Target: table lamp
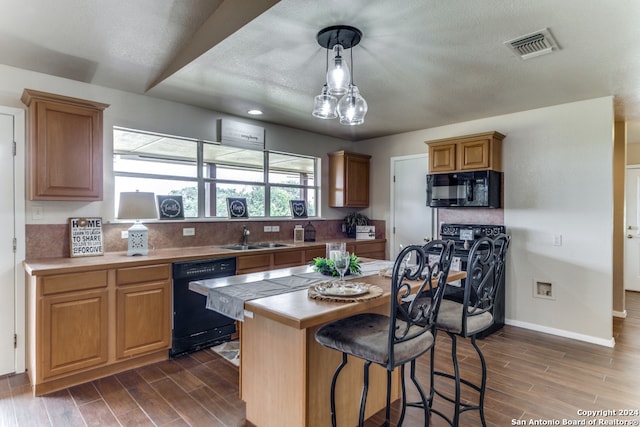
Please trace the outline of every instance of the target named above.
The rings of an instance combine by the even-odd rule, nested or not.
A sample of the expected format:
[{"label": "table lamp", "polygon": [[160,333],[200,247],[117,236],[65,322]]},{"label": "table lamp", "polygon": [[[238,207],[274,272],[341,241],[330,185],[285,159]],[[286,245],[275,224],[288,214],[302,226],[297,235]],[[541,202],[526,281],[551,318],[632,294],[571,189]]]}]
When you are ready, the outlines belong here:
[{"label": "table lamp", "polygon": [[121,192],[117,219],[132,219],[136,221],[128,230],[128,256],[139,255],[148,255],[148,228],[139,221],[145,219],[156,219],[157,216],[154,193],[137,191],[135,192]]}]

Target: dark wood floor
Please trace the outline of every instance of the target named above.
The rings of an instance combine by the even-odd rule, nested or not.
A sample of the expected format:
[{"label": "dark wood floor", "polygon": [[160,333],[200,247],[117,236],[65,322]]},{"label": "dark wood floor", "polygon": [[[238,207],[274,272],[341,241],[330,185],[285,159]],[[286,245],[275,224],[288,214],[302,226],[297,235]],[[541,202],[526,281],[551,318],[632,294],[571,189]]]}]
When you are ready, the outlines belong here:
[{"label": "dark wood floor", "polygon": [[[514,420],[541,420],[556,420],[562,425],[562,419],[591,421],[600,419],[615,420],[640,420],[640,414],[633,416],[588,417],[579,415],[579,410],[640,410],[640,293],[627,292],[627,319],[614,319],[614,336],[617,346],[612,349],[508,326],[489,337],[479,341],[488,363],[488,388],[485,406],[489,426],[505,426],[518,425]],[[208,426],[245,426],[244,406],[238,397],[238,369],[210,350],[206,350],[178,359],[159,363],[33,399],[26,374],[0,377],[0,426]],[[479,366],[472,348],[465,340],[459,340],[462,375],[477,379]],[[444,367],[450,364],[448,357],[450,342],[445,334],[439,334],[437,344],[437,367]],[[423,426],[423,416],[417,409],[409,409],[404,426]],[[424,385],[428,384],[428,356],[419,362],[419,375]],[[479,426],[477,412],[463,415],[461,426]],[[379,425],[382,419],[380,413],[366,422],[368,427]],[[449,406],[437,401],[434,405],[449,413]],[[446,425],[434,415],[431,426]],[[439,388],[448,389],[445,383]]]}]

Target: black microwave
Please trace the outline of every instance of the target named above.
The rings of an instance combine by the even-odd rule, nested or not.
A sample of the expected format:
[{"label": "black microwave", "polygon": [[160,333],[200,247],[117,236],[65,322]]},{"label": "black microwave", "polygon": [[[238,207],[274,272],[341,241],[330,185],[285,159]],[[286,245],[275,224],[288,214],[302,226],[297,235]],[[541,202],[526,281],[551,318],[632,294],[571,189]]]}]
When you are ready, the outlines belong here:
[{"label": "black microwave", "polygon": [[484,171],[464,172],[434,174],[427,175],[427,206],[436,208],[441,207],[475,207],[500,208],[501,204],[501,173],[493,170],[488,170]]}]

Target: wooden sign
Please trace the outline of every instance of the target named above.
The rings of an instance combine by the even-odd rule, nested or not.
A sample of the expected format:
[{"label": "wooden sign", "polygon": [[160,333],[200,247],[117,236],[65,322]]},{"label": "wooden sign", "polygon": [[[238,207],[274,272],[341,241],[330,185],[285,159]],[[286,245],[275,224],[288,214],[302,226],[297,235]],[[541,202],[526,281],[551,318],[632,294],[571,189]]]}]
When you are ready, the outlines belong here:
[{"label": "wooden sign", "polygon": [[102,225],[102,220],[99,216],[92,218],[69,218],[70,238],[70,257],[95,256],[104,255]]}]

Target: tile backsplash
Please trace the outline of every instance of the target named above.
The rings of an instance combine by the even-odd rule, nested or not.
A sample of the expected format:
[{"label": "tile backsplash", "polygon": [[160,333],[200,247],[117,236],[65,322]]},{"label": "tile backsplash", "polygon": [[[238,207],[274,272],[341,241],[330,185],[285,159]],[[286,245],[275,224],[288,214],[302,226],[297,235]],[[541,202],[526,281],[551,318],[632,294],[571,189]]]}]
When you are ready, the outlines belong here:
[{"label": "tile backsplash", "polygon": [[[249,242],[264,242],[273,241],[292,242],[294,225],[305,225],[310,221],[315,228],[317,241],[345,238],[341,230],[342,219],[335,220],[271,221],[231,221],[209,222],[157,222],[144,224],[149,228],[149,249],[226,245],[224,244],[240,243],[243,224],[251,231]],[[26,259],[58,257],[69,257],[69,224],[27,224],[26,229]],[[127,251],[127,240],[121,238],[121,232],[126,230],[132,225],[129,223],[112,223],[103,225],[104,252]],[[376,238],[385,238],[385,222],[381,220],[371,220],[371,225],[376,225]],[[192,228],[196,230],[194,236],[183,236],[183,228]],[[279,232],[264,232],[264,226],[279,227]]]}]

